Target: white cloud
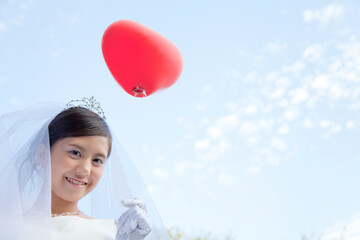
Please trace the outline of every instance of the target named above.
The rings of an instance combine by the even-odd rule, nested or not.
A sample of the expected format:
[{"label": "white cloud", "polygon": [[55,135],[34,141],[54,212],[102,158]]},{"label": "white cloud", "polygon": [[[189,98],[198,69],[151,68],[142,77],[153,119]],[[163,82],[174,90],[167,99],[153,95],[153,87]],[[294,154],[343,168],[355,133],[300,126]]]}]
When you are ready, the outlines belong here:
[{"label": "white cloud", "polygon": [[297,76],[304,70],[306,65],[305,64],[303,61],[299,60],[292,64],[293,65],[283,67],[283,72],[286,73],[291,72],[295,74],[295,76]]},{"label": "white cloud", "polygon": [[207,133],[214,139],[216,139],[220,137],[221,135],[222,137],[223,131],[223,130],[217,126],[212,126],[207,129]]},{"label": "white cloud", "polygon": [[274,72],[271,72],[267,74],[266,73],[265,80],[270,82],[275,81],[279,78],[279,76],[280,72],[276,71],[272,71]]},{"label": "white cloud", "polygon": [[326,138],[329,137],[329,136],[339,132],[342,131],[342,126],[334,124],[334,125],[331,126],[329,130],[325,133],[324,137]]},{"label": "white cloud", "polygon": [[358,102],[356,102],[349,105],[348,108],[349,110],[356,111],[360,109],[360,101]]},{"label": "white cloud", "polygon": [[268,113],[272,111],[273,110],[273,106],[270,104],[269,104],[265,106],[263,110],[264,113]]},{"label": "white cloud", "polygon": [[352,129],[356,126],[354,122],[355,121],[350,120],[348,122],[347,120],[346,126],[348,129]]},{"label": "white cloud", "polygon": [[226,141],[220,141],[217,145],[213,146],[212,151],[215,155],[220,155],[218,154],[223,153],[228,150],[230,146],[228,142]]},{"label": "white cloud", "polygon": [[182,117],[178,118],[178,123],[181,124],[183,123],[185,119],[183,118],[185,117]]},{"label": "white cloud", "polygon": [[281,52],[281,51],[286,49],[287,47],[287,43],[280,43],[270,42],[266,44],[265,49],[266,52],[275,54]]},{"label": "white cloud", "polygon": [[154,161],[155,164],[157,165],[161,163],[161,161],[162,163],[165,158],[163,155],[160,155],[156,157]]},{"label": "white cloud", "polygon": [[253,145],[258,143],[258,137],[254,136],[252,136],[248,138],[247,141],[249,144]]},{"label": "white cloud", "polygon": [[[344,60],[344,67],[348,70],[352,69],[357,71],[358,73],[360,70],[360,43],[354,39],[352,39],[349,44],[344,44],[339,47],[342,51],[343,56]],[[359,81],[359,80],[357,77],[357,81]]]},{"label": "white cloud", "polygon": [[284,114],[284,118],[289,121],[293,121],[299,114],[299,112],[300,111],[296,110],[289,109],[285,111]]},{"label": "white cloud", "polygon": [[278,88],[278,89],[268,91],[264,91],[264,96],[265,94],[268,98],[272,100],[281,98],[281,96],[282,98],[285,92],[285,89]]},{"label": "white cloud", "polygon": [[292,96],[292,102],[296,104],[305,101],[308,97],[309,95],[306,87],[302,86],[303,87],[300,87],[291,91],[290,92],[290,96]]},{"label": "white cloud", "polygon": [[289,105],[288,100],[286,99],[281,99],[281,101],[277,102],[277,105],[283,108],[287,108]]},{"label": "white cloud", "polygon": [[25,10],[25,11],[29,9],[29,6],[25,3],[20,3],[19,6],[21,9]]},{"label": "white cloud", "polygon": [[342,126],[336,124],[329,120],[323,120],[319,122],[319,124],[322,128],[327,129],[327,131],[324,136],[326,138],[333,134],[337,133],[341,131],[342,131]]},{"label": "white cloud", "polygon": [[265,96],[271,100],[274,100],[282,98],[286,92],[286,88],[290,85],[290,81],[287,77],[283,76],[278,76],[280,75],[276,72],[270,72],[272,73],[266,75],[265,79],[268,84],[263,86],[260,90],[261,93]]},{"label": "white cloud", "polygon": [[338,60],[336,60],[331,64],[329,65],[328,70],[331,72],[335,72],[339,71],[342,66],[342,62],[341,61],[337,59]]},{"label": "white cloud", "polygon": [[333,84],[331,88],[330,87],[329,95],[331,98],[336,99],[343,97],[347,97],[346,96],[348,93],[348,91],[346,91],[337,84]]},{"label": "white cloud", "polygon": [[204,165],[200,162],[196,162],[191,165],[192,169],[199,170],[204,168]]},{"label": "white cloud", "polygon": [[247,168],[246,171],[251,174],[257,174],[261,172],[261,168],[258,166],[251,166]]},{"label": "white cloud", "polygon": [[209,124],[210,122],[209,118],[205,117],[201,119],[201,120],[197,125],[198,128],[201,128]]},{"label": "white cloud", "polygon": [[203,86],[201,89],[201,92],[205,94],[206,93],[210,92],[212,88],[212,86],[210,85],[205,85],[207,86]]},{"label": "white cloud", "polygon": [[189,165],[189,163],[187,162],[180,162],[176,164],[174,170],[177,175],[184,175]]},{"label": "white cloud", "polygon": [[254,63],[259,65],[263,62],[264,58],[265,57],[261,54],[254,56],[253,59]]},{"label": "white cloud", "polygon": [[22,27],[24,25],[25,19],[26,15],[25,17],[25,12],[19,12],[19,13],[12,17],[10,21],[13,24],[17,26]]},{"label": "white cloud", "polygon": [[[280,164],[281,160],[282,159],[274,154],[272,149],[270,148],[265,148],[257,150],[257,154],[252,160],[255,164],[252,166],[253,170],[258,171],[260,171],[264,166],[268,165],[277,166]],[[278,148],[275,146],[271,146],[274,144],[278,144],[280,147],[281,149],[283,143],[279,143],[283,141],[282,140],[277,138],[273,138],[270,142],[271,147]]]},{"label": "white cloud", "polygon": [[331,133],[336,133],[341,131],[342,130],[342,126],[338,125],[334,125],[331,129]]},{"label": "white cloud", "polygon": [[231,174],[223,172],[220,172],[218,176],[219,180],[220,183],[224,185],[227,185],[232,184],[235,180],[234,176],[231,175]]},{"label": "white cloud", "polygon": [[67,13],[59,11],[57,15],[58,15],[59,19],[63,21],[66,24],[71,27],[72,26],[73,26],[77,23],[79,22],[80,17],[78,16],[71,16]]},{"label": "white cloud", "polygon": [[319,75],[321,76],[317,76],[314,80],[310,82],[310,87],[316,90],[325,90],[329,88],[330,87],[330,83],[328,77],[324,75]]},{"label": "white cloud", "polygon": [[[221,124],[219,120],[206,125],[210,142],[206,147],[206,155],[202,155],[211,160],[211,150],[218,140],[228,140],[231,145],[231,150],[240,151],[244,147],[251,151],[264,166],[271,164],[275,165],[281,163],[283,159],[290,156],[297,149],[292,143],[288,143],[285,137],[290,133],[304,131],[300,134],[308,134],[316,128],[324,138],[347,129],[352,129],[360,126],[359,122],[353,117],[355,113],[348,109],[360,110],[360,48],[360,44],[354,31],[354,37],[347,35],[340,38],[326,38],[320,42],[304,39],[293,46],[304,46],[296,58],[292,57],[290,61],[275,68],[266,69],[264,73],[250,70],[241,76],[245,90],[241,97],[237,96],[225,103],[225,110],[234,113],[233,120],[229,119]],[[233,143],[233,134],[228,130],[237,126],[238,140],[243,141],[243,145]],[[266,145],[269,149],[269,156],[262,153],[255,153],[255,149],[260,150]],[[345,113],[338,124],[337,112]],[[276,46],[269,44],[269,49]],[[321,121],[327,118],[329,122]],[[347,121],[352,118],[352,122]],[[256,56],[257,53],[251,55]],[[201,145],[199,141],[199,149]]]},{"label": "white cloud", "polygon": [[213,125],[207,129],[207,133],[214,139],[216,139],[220,137],[226,132],[233,131],[239,124],[239,120],[237,115],[235,114],[230,114],[220,118],[216,121],[214,125]]},{"label": "white cloud", "polygon": [[195,142],[195,149],[199,151],[202,151],[208,149],[210,141],[208,140],[210,139],[202,139],[204,140],[199,140]]},{"label": "white cloud", "polygon": [[182,196],[182,192],[178,189],[172,189],[171,193],[173,197],[174,196],[177,197],[177,198]]},{"label": "white cloud", "polygon": [[272,127],[274,123],[273,119],[260,119],[258,124],[260,128],[268,128]]},{"label": "white cloud", "polygon": [[289,86],[290,86],[290,82],[289,78],[285,77],[281,77],[276,80],[276,85],[277,87],[281,87],[285,88]]},{"label": "white cloud", "polygon": [[163,169],[159,168],[155,168],[153,172],[154,175],[158,178],[163,180],[168,178],[169,175],[167,171]]},{"label": "white cloud", "polygon": [[257,106],[253,104],[249,104],[251,105],[246,106],[244,112],[246,113],[244,114],[251,115],[256,114],[257,112]]},{"label": "white cloud", "polygon": [[239,120],[237,116],[238,115],[232,114],[225,116],[218,119],[217,122],[218,126],[225,130],[231,130],[235,129],[238,125],[239,124]]},{"label": "white cloud", "polygon": [[310,118],[306,118],[305,120],[304,118],[303,125],[305,128],[313,128],[315,125],[311,119]]},{"label": "white cloud", "polygon": [[[0,14],[5,21],[0,21],[0,32],[4,32],[6,31],[8,27],[12,26],[23,27],[26,22],[26,15],[28,11],[33,4],[33,2],[31,1],[27,1],[27,3],[18,3],[21,1],[7,1],[12,5],[11,8],[4,8],[0,10],[5,10],[5,14]],[[2,1],[1,3],[5,2],[6,1]]]},{"label": "white cloud", "polygon": [[319,100],[319,95],[311,95],[308,99],[306,103],[306,105],[309,109],[311,108],[315,108],[316,106],[316,104]]},{"label": "white cloud", "polygon": [[282,150],[280,151],[286,150],[287,146],[287,145],[282,139],[278,138],[272,138],[271,141],[271,146],[277,149],[278,150]]},{"label": "white cloud", "polygon": [[305,10],[303,13],[303,21],[306,22],[311,22],[315,21],[320,23],[321,24],[327,24],[331,21],[337,20],[338,19],[344,15],[344,8],[341,6],[336,4],[332,4],[330,5],[325,7],[320,10]]},{"label": "white cloud", "polygon": [[227,141],[223,140],[221,140],[211,147],[209,149],[206,153],[200,155],[201,159],[207,161],[213,161],[217,160],[220,156],[228,151],[230,147],[230,145]]},{"label": "white cloud", "polygon": [[5,32],[7,30],[7,26],[6,26],[5,22],[1,21],[0,22],[0,32]]},{"label": "white cloud", "polygon": [[201,111],[205,111],[207,108],[207,104],[205,103],[201,103],[203,104],[196,104],[195,106],[197,110]]},{"label": "white cloud", "polygon": [[194,184],[196,185],[200,185],[204,184],[207,180],[207,176],[206,178],[205,175],[201,174],[196,174],[194,178]]},{"label": "white cloud", "polygon": [[322,46],[319,44],[315,44],[306,48],[303,53],[303,57],[311,62],[315,61],[320,59],[322,55],[324,50]]},{"label": "white cloud", "polygon": [[276,166],[280,164],[280,158],[274,155],[268,154],[267,154],[265,159],[267,163],[272,164],[270,165]]},{"label": "white cloud", "polygon": [[192,139],[193,137],[193,133],[185,133],[185,137],[184,135],[185,139]]},{"label": "white cloud", "polygon": [[287,124],[283,124],[278,130],[278,133],[284,135],[288,134],[290,130],[289,126]]},{"label": "white cloud", "polygon": [[334,226],[327,229],[322,233],[320,235],[318,239],[321,240],[339,240],[337,239],[346,240],[356,240],[360,239],[360,219],[355,219],[355,220],[349,223],[342,225]]},{"label": "white cloud", "polygon": [[225,108],[229,109],[231,111],[236,111],[238,108],[238,104],[231,101],[229,102],[228,102],[225,104]]},{"label": "white cloud", "polygon": [[51,56],[55,59],[57,59],[61,57],[62,53],[60,50],[56,50],[52,51],[52,52]]},{"label": "white cloud", "polygon": [[250,72],[252,73],[247,73],[249,74],[245,75],[244,80],[246,82],[256,82],[259,78],[259,76],[254,72]]},{"label": "white cloud", "polygon": [[257,125],[255,123],[248,121],[246,121],[242,123],[240,127],[239,132],[240,135],[245,134],[250,134],[256,132],[258,129]]},{"label": "white cloud", "polygon": [[143,145],[142,147],[142,151],[145,152],[150,152],[150,147],[146,146],[148,145]]},{"label": "white cloud", "polygon": [[333,125],[333,122],[329,120],[324,120],[320,121],[319,125],[323,128],[327,128]]},{"label": "white cloud", "polygon": [[240,72],[236,70],[230,70],[230,72],[229,73],[231,77],[237,79],[241,78],[241,76],[242,76]]}]

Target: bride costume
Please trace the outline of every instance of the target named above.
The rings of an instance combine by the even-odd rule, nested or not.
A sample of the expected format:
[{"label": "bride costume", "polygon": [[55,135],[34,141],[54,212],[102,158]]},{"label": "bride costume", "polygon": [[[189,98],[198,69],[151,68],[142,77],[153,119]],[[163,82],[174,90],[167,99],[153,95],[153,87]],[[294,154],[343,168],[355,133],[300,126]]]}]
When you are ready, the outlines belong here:
[{"label": "bride costume", "polygon": [[[115,221],[128,209],[121,204],[121,200],[139,197],[145,202],[148,215],[152,223],[152,231],[144,240],[171,240],[158,214],[145,185],[136,168],[112,132],[112,150],[104,168],[102,177],[95,189],[79,201],[78,205],[81,211],[96,219],[84,219],[77,216],[64,216],[51,218],[51,166],[48,127],[49,124],[56,115],[67,107],[63,104],[47,102],[30,107],[24,110],[6,114],[0,118],[0,239],[15,240],[34,239],[38,240],[61,239],[70,239],[70,235],[75,239],[115,239],[116,231]],[[105,235],[109,237],[98,238]],[[84,238],[79,238],[82,236],[89,236]],[[81,232],[81,236],[76,236]]]}]

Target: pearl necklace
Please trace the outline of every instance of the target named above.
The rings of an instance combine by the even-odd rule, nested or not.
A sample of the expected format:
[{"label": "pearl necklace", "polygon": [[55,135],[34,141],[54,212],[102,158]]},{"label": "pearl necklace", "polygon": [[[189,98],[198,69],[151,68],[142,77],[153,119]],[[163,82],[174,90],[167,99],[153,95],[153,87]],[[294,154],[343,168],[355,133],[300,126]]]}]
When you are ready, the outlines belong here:
[{"label": "pearl necklace", "polygon": [[64,216],[71,215],[79,215],[83,213],[81,211],[77,211],[75,212],[66,212],[58,214],[52,214],[52,217]]}]

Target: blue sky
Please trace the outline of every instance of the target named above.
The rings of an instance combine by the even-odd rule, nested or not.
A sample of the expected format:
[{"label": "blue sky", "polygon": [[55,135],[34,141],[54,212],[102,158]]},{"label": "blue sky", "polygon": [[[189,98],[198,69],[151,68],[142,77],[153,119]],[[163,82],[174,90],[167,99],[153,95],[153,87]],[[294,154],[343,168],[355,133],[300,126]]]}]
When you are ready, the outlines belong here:
[{"label": "blue sky", "polygon": [[[360,125],[360,4],[357,0],[331,1],[251,1],[128,1],[75,1],[61,2],[39,0],[21,1],[0,0],[0,113],[20,109],[44,100],[67,101],[93,95],[101,102],[109,121],[124,146],[142,173],[166,226],[176,226],[190,234],[210,232],[220,237],[230,234],[237,239],[262,240],[301,239],[302,233],[319,240],[358,239],[360,234],[360,179],[358,171],[360,167],[359,133]],[[184,57],[184,67],[182,75],[172,87],[142,99],[131,97],[117,85],[107,68],[101,53],[101,37],[107,26],[119,19],[130,19],[141,23],[162,34],[178,46]]]}]

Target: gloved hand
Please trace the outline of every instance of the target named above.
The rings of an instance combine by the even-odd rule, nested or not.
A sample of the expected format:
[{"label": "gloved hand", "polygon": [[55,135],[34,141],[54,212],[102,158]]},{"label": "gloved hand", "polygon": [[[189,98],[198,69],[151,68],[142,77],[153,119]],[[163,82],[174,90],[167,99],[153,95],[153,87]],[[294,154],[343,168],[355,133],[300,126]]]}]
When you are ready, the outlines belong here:
[{"label": "gloved hand", "polygon": [[146,212],[146,207],[144,202],[138,198],[133,199],[121,200],[123,206],[130,208],[120,216],[115,222],[115,223],[118,228],[116,236],[116,240],[143,240],[151,231],[151,222]]}]

